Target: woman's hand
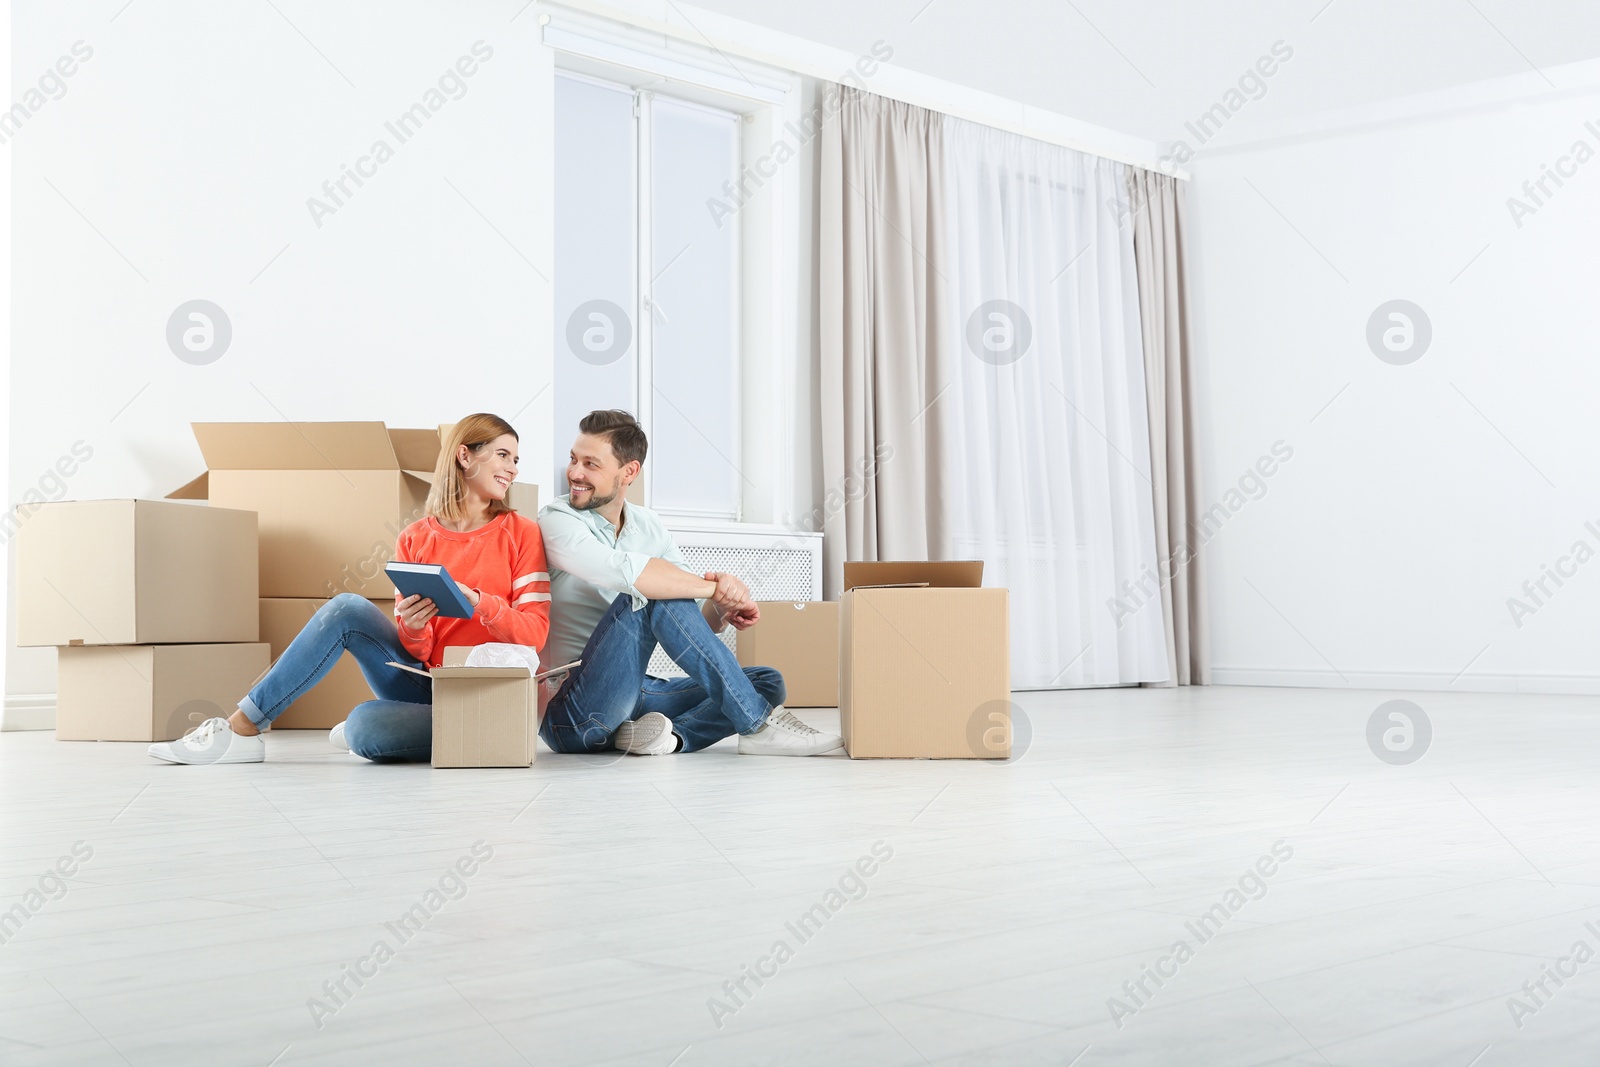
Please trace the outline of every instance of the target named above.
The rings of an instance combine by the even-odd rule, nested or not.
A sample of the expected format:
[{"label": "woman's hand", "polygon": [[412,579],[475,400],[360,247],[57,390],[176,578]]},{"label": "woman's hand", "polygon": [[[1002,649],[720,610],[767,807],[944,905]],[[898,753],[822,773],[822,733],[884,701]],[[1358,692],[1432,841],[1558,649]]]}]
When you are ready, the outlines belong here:
[{"label": "woman's hand", "polygon": [[421,633],[431,619],[437,615],[437,608],[431,599],[413,595],[401,599],[397,605],[402,625],[413,633]]},{"label": "woman's hand", "polygon": [[462,583],[457,582],[458,587],[462,593],[473,607],[475,609],[478,605],[481,598],[476,590]]}]

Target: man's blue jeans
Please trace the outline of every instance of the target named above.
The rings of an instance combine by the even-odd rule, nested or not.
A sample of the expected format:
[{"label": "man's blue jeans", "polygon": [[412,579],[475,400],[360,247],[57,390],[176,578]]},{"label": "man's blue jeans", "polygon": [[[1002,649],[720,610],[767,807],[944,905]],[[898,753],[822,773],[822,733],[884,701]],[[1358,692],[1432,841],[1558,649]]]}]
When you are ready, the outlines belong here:
[{"label": "man's blue jeans", "polygon": [[[553,751],[567,753],[597,752],[608,748],[619,725],[654,711],[668,716],[686,752],[704,748],[734,733],[751,733],[762,725],[771,709],[786,699],[781,673],[770,667],[740,667],[732,653],[711,630],[693,599],[653,600],[633,611],[629,594],[619,595],[589,638],[582,655],[583,665],[572,672],[549,702],[540,734]],[[658,643],[687,674],[687,678],[657,679],[646,676],[647,664]]]},{"label": "man's blue jeans", "polygon": [[390,660],[426,670],[400,643],[396,619],[362,596],[342,593],[322,606],[238,707],[262,731],[297,699],[314,686],[334,667],[345,650],[352,653],[377,699],[358,704],[348,715],[345,737],[353,752],[373,761],[428,761],[431,757],[431,679],[387,665]]}]

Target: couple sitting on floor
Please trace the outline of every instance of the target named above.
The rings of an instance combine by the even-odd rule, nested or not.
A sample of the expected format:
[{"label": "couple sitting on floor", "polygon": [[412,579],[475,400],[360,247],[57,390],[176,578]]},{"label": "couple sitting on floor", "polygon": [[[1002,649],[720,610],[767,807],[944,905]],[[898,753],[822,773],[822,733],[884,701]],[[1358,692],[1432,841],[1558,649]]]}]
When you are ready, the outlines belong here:
[{"label": "couple sitting on floor", "polygon": [[[229,718],[210,718],[181,739],[150,745],[150,755],[177,764],[252,763],[264,760],[263,730],[334,667],[346,650],[354,656],[377,699],[361,703],[329,735],[334,744],[375,762],[431,759],[431,679],[390,665],[391,660],[423,669],[439,666],[445,647],[503,642],[534,647],[548,666],[582,660],[557,686],[554,679],[540,686],[541,736],[556,753],[593,753],[613,748],[640,756],[695,751],[737,733],[740,754],[819,755],[843,750],[841,737],[812,729],[783,707],[784,679],[772,667],[741,667],[716,633],[753,626],[761,614],[744,583],[732,574],[687,572],[669,532],[650,510],[624,502],[625,489],[639,475],[647,450],[646,435],[631,414],[607,409],[582,418],[566,471],[570,493],[541,509],[537,522],[511,510],[505,501],[518,467],[518,437],[506,420],[480,413],[458,422],[444,443],[424,516],[398,536],[396,560],[444,565],[474,609],[471,619],[441,617],[431,599],[398,596],[393,618],[361,596],[343,593],[324,604]],[[658,643],[687,674],[685,678],[657,679],[645,672]]]}]

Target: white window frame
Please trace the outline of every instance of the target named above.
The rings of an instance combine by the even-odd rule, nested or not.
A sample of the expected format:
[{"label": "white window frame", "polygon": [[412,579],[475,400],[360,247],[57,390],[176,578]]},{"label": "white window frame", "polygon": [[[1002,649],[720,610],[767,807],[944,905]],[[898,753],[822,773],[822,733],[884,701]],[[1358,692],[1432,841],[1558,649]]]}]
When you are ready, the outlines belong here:
[{"label": "white window frame", "polygon": [[[654,427],[655,396],[648,388],[654,313],[650,303],[651,231],[649,211],[650,109],[655,91],[691,106],[700,104],[742,115],[738,176],[750,174],[780,139],[795,140],[784,133],[800,120],[800,78],[792,73],[657,35],[585,12],[556,9],[542,19],[544,44],[555,51],[555,74],[635,91],[637,126],[634,181],[638,203],[635,257],[636,359],[634,390],[646,429]],[[796,407],[794,384],[802,359],[794,326],[800,220],[798,160],[787,161],[728,220],[736,227],[734,412],[730,412],[738,449],[738,523],[778,522],[792,494]],[[727,520],[688,509],[662,509],[663,515],[700,522]],[[645,505],[655,507],[648,470],[643,480]]]}]

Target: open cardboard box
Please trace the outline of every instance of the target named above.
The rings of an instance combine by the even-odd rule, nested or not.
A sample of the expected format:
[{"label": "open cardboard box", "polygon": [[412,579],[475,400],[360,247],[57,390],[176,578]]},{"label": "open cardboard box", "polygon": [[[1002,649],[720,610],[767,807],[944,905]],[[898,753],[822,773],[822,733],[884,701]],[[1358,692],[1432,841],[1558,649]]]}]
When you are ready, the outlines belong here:
[{"label": "open cardboard box", "polygon": [[21,646],[111,645],[252,642],[257,641],[257,517],[252,512],[157,501],[127,499],[53,502],[40,505],[16,533],[16,645]]},{"label": "open cardboard box", "polygon": [[453,768],[528,767],[535,761],[539,720],[538,682],[559,676],[579,664],[575,662],[534,674],[526,667],[469,667],[464,664],[472,648],[465,646],[449,646],[443,652],[441,665],[428,672],[392,661],[390,666],[432,677],[432,766]]},{"label": "open cardboard box", "polygon": [[[168,495],[170,499],[207,500],[212,506],[256,511],[260,518],[259,596],[267,598],[328,598],[347,591],[375,600],[395,595],[382,566],[392,556],[399,532],[422,516],[441,445],[441,429],[389,429],[381,422],[264,423],[192,423],[208,471]],[[511,506],[532,518],[537,512],[538,486],[518,483],[512,487]]]},{"label": "open cardboard box", "polygon": [[840,720],[846,749],[851,758],[953,758],[1004,759],[1010,756],[1008,591],[1002,588],[981,588],[983,561],[939,561],[935,562],[846,562],[840,612]]}]

